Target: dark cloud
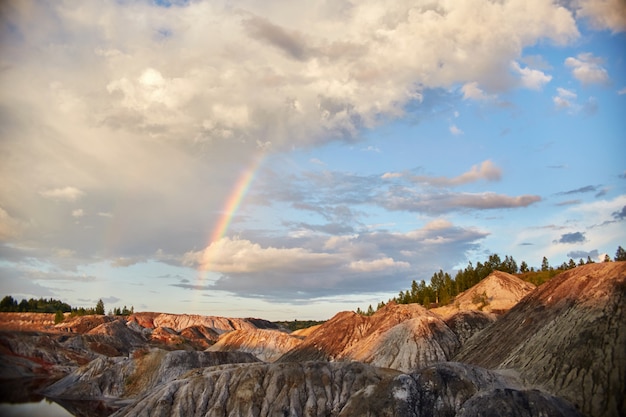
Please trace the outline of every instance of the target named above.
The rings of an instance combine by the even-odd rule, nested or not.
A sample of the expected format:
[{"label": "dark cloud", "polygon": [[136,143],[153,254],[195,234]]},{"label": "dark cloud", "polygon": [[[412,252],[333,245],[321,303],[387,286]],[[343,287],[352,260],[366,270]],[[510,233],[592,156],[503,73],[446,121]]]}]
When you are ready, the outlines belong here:
[{"label": "dark cloud", "polygon": [[569,195],[583,193],[594,192],[598,190],[599,186],[589,185],[587,186],[581,187],[577,189],[570,190],[557,193],[557,195]]},{"label": "dark cloud", "polygon": [[592,259],[596,258],[600,255],[599,254],[598,250],[587,251],[583,251],[579,250],[580,251],[572,251],[567,253],[567,257],[574,259],[586,259],[588,256]]},{"label": "dark cloud", "polygon": [[526,207],[542,200],[540,196],[532,195],[510,196],[488,192],[486,193],[446,193],[428,194],[404,188],[396,188],[389,191],[387,198],[381,200],[381,204],[386,208],[390,210],[401,210],[413,212],[420,212],[430,214],[438,214],[456,211],[471,210],[479,210],[502,209]]},{"label": "dark cloud", "polygon": [[[381,231],[337,236],[321,240],[318,235],[292,238],[293,247],[288,245],[289,240],[281,239],[282,246],[261,245],[245,240],[224,240],[221,245],[223,251],[216,255],[219,259],[219,264],[214,263],[212,268],[221,270],[221,277],[212,284],[198,285],[180,281],[172,286],[204,291],[222,290],[241,297],[265,299],[287,303],[298,303],[298,300],[317,299],[321,297],[396,291],[409,285],[412,279],[428,279],[432,273],[433,262],[446,270],[466,261],[464,253],[479,249],[479,241],[489,234],[484,231],[456,226],[445,220],[436,220],[419,229],[401,234]],[[202,259],[196,254],[191,254],[190,259]],[[247,259],[242,260],[243,253]]]},{"label": "dark cloud", "polygon": [[612,213],[613,218],[619,221],[626,219],[626,206],[625,206],[620,210]]},{"label": "dark cloud", "polygon": [[534,245],[533,243],[525,242],[521,243],[520,242],[519,246],[530,246]]},{"label": "dark cloud", "polygon": [[559,239],[554,241],[554,243],[562,243],[567,244],[582,243],[586,241],[586,239],[584,235],[584,233],[578,232],[574,232],[572,233],[568,233],[562,234],[560,238]]},{"label": "dark cloud", "polygon": [[108,296],[110,297],[103,297],[101,298],[102,300],[105,304],[115,304],[122,300],[121,299],[117,297],[113,296]]},{"label": "dark cloud", "polygon": [[299,60],[306,60],[311,52],[301,34],[295,31],[289,31],[273,23],[266,19],[258,17],[252,17],[241,22],[252,39],[266,42],[282,51],[293,58]]}]

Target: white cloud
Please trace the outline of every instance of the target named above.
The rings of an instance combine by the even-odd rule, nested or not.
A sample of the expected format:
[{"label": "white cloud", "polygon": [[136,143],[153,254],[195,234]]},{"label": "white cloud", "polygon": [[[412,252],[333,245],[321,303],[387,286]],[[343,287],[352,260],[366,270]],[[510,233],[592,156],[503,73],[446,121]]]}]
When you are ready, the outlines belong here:
[{"label": "white cloud", "polygon": [[623,87],[620,91],[619,89],[617,93],[619,95],[623,95],[626,94],[626,87],[624,89]]},{"label": "white cloud", "polygon": [[472,166],[470,170],[456,177],[451,178],[445,177],[415,176],[411,177],[411,180],[418,183],[424,183],[439,187],[452,186],[456,186],[474,182],[479,180],[494,181],[500,181],[502,173],[500,168],[496,166],[491,160],[485,160],[479,165]]},{"label": "white cloud", "polygon": [[573,91],[558,87],[557,90],[557,95],[553,97],[553,101],[555,105],[558,109],[571,108],[575,108],[575,101],[578,95]]},{"label": "white cloud", "polygon": [[223,238],[218,241],[212,243],[203,251],[186,253],[183,259],[183,264],[190,266],[198,265],[199,269],[225,273],[261,273],[271,271],[289,271],[293,273],[309,271],[313,267],[321,269],[338,266],[342,262],[336,255],[325,253],[315,253],[299,248],[282,248],[268,247],[264,248],[260,245],[244,239],[237,239]]},{"label": "white cloud", "polygon": [[369,261],[361,260],[354,261],[350,263],[349,268],[354,271],[359,272],[367,273],[376,271],[393,270],[406,270],[410,268],[410,263],[406,262],[402,262],[394,261],[394,259],[389,257],[384,257],[386,258],[377,259]]},{"label": "white cloud", "polygon": [[0,206],[0,241],[4,241],[18,236],[22,228],[22,223],[18,220],[9,215],[9,213]]},{"label": "white cloud", "polygon": [[514,61],[510,64],[513,70],[521,76],[520,81],[522,86],[529,89],[536,90],[541,90],[545,84],[547,84],[552,78],[552,76],[546,74],[539,70],[532,69],[528,67],[523,68],[516,62]]},{"label": "white cloud", "polygon": [[404,176],[404,174],[396,172],[387,172],[389,173],[385,173],[380,177],[384,179],[399,178]]},{"label": "white cloud", "polygon": [[38,192],[40,195],[46,198],[57,200],[68,201],[75,201],[86,194],[79,189],[71,186],[65,186],[67,187],[50,189]]},{"label": "white cloud", "polygon": [[574,3],[577,7],[576,16],[583,18],[588,18],[592,26],[597,29],[610,29],[613,33],[626,31],[626,5],[623,0],[579,0]]},{"label": "white cloud", "polygon": [[464,132],[455,125],[453,125],[455,124],[451,125],[449,129],[452,134],[455,135],[460,135],[464,133]]},{"label": "white cloud", "polygon": [[72,213],[71,213],[73,217],[78,218],[85,216],[83,215],[85,214],[83,209],[77,209],[73,210]]},{"label": "white cloud", "polygon": [[478,83],[474,81],[475,82],[470,82],[465,84],[460,88],[463,93],[463,99],[486,100],[491,100],[497,97],[494,95],[490,95],[486,94],[483,90],[478,87]]},{"label": "white cloud", "polygon": [[581,53],[576,58],[572,57],[568,57],[565,61],[565,65],[572,68],[572,73],[574,77],[584,84],[607,84],[609,81],[608,71],[600,65],[604,62],[602,59],[594,56],[590,53]]}]

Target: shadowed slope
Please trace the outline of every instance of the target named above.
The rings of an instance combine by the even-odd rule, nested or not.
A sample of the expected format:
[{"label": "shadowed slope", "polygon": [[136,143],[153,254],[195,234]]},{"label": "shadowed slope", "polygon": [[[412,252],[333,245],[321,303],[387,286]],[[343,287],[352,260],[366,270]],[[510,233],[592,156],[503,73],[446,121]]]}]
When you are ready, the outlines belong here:
[{"label": "shadowed slope", "polygon": [[584,413],[594,416],[617,416],[626,414],[626,343],[626,262],[611,262],[581,266],[558,275],[525,298],[504,316],[467,343],[454,359],[490,368],[515,368],[527,384],[543,387],[552,393],[568,399],[579,407]]}]

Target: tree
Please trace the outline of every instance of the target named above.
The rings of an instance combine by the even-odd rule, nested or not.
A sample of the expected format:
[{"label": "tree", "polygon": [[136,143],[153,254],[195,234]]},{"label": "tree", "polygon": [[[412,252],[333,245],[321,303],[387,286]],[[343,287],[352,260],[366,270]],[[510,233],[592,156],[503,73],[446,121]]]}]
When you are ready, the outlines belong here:
[{"label": "tree", "polygon": [[63,313],[61,310],[57,310],[55,314],[54,323],[57,324],[61,323],[64,319],[65,318]]},{"label": "tree", "polygon": [[0,311],[7,312],[17,311],[18,309],[18,304],[16,300],[11,296],[7,294],[0,302]]},{"label": "tree", "polygon": [[576,268],[576,263],[571,257],[568,264],[568,268],[571,269]]},{"label": "tree", "polygon": [[611,259],[609,255],[607,254],[606,253],[603,261],[604,262],[611,262]]},{"label": "tree", "polygon": [[105,307],[103,302],[102,299],[99,299],[98,303],[96,304],[95,313],[96,314],[100,315],[104,315],[105,313]]},{"label": "tree", "polygon": [[620,245],[617,249],[614,260],[617,261],[626,261],[626,250],[624,250]]},{"label": "tree", "polygon": [[541,267],[541,271],[547,271],[550,269],[549,264],[547,257],[544,256],[542,262]]},{"label": "tree", "polygon": [[529,271],[528,264],[524,261],[522,261],[520,265],[520,272],[525,273]]}]

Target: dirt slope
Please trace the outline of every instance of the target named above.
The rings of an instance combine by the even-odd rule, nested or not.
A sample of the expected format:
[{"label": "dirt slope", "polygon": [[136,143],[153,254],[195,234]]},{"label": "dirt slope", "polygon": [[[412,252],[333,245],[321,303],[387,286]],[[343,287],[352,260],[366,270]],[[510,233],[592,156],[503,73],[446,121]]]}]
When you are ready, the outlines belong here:
[{"label": "dirt slope", "polygon": [[352,312],[341,312],[325,323],[298,346],[283,356],[281,362],[313,360],[355,360],[405,371],[439,361],[447,360],[459,348],[459,342],[456,336],[440,318],[417,304],[400,305],[390,303],[370,317],[362,316]]},{"label": "dirt slope", "polygon": [[294,348],[300,344],[301,340],[281,331],[273,330],[256,329],[254,330],[238,330],[224,334],[220,338],[217,343],[210,347],[207,351],[221,351],[225,352],[232,351],[237,351],[250,353],[259,359],[266,362],[273,362],[278,359],[288,351]]},{"label": "dirt slope", "polygon": [[531,386],[542,387],[573,402],[586,414],[593,416],[626,416],[626,307],[626,261],[584,265],[560,274],[531,293],[505,315],[468,342],[456,356],[455,360],[476,364],[488,368],[512,368],[518,371],[525,382]]},{"label": "dirt slope", "polygon": [[460,311],[474,310],[478,310],[486,312],[503,313],[511,308],[521,300],[525,296],[536,288],[532,283],[526,282],[510,274],[499,271],[495,271],[471,288],[459,294],[455,297],[454,302],[449,305],[430,310],[445,318],[449,317]]}]

